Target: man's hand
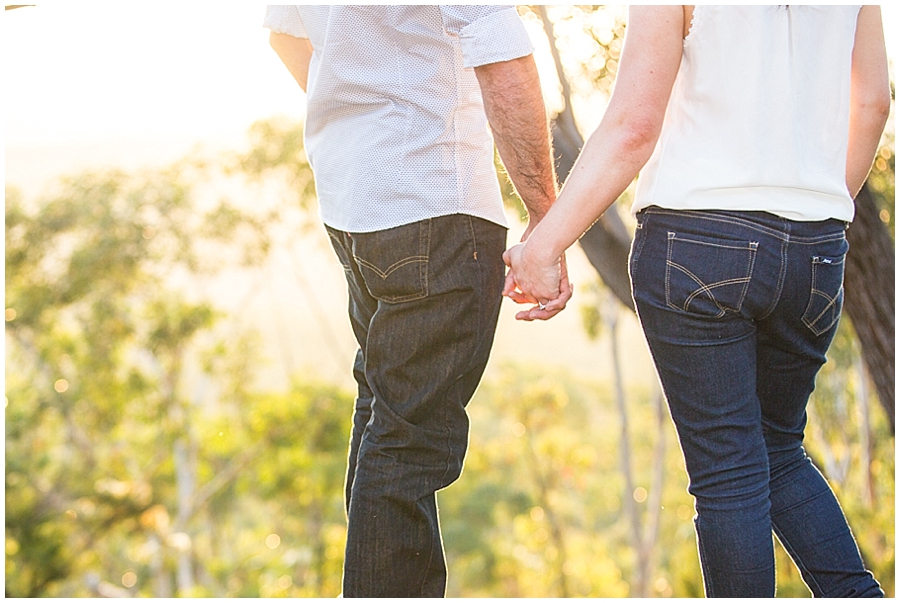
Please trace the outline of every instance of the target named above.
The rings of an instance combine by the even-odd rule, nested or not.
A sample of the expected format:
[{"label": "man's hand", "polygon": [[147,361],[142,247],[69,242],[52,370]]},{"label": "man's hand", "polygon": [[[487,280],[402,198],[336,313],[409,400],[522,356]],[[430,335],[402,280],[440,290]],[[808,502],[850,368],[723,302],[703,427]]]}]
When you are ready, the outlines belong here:
[{"label": "man's hand", "polygon": [[573,287],[568,279],[566,262],[564,254],[554,261],[549,263],[539,261],[528,257],[528,251],[523,244],[518,244],[505,252],[503,256],[505,262],[510,268],[504,285],[503,294],[519,304],[536,304],[532,308],[516,313],[516,319],[525,321],[546,320],[554,316],[564,309],[573,292]]}]

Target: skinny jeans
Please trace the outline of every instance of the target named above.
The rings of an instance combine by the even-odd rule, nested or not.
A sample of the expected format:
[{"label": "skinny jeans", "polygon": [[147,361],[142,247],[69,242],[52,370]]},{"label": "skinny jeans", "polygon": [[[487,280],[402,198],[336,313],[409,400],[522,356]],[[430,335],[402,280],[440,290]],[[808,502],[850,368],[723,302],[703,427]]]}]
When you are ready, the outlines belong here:
[{"label": "skinny jeans", "polygon": [[788,220],[766,212],[668,210],[653,206],[639,213],[629,264],[634,301],[680,440],[696,510],[695,526],[706,594],[710,597],[773,597],[775,592],[774,532],[799,569],[804,581],[816,597],[883,597],[881,587],[863,565],[859,551],[835,494],[802,448],[808,401],[838,325],[843,298],[843,274],[846,252],[845,223],[836,220],[805,222]]}]

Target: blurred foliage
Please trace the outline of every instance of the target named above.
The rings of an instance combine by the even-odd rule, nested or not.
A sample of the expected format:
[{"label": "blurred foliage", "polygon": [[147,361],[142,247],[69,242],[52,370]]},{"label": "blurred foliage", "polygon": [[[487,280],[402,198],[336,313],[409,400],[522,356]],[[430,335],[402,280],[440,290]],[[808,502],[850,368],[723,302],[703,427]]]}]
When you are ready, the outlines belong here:
[{"label": "blurred foliage", "polygon": [[[505,366],[496,380],[483,384],[469,408],[472,419],[471,445],[463,478],[441,494],[442,523],[450,570],[448,595],[464,597],[628,597],[635,561],[622,511],[623,495],[646,501],[638,490],[649,488],[651,468],[647,463],[637,469],[637,492],[623,492],[624,483],[619,467],[618,417],[609,388],[580,382],[565,372],[545,368]],[[656,596],[695,596],[702,593],[698,575],[686,570],[697,557],[690,519],[693,512],[678,448],[671,446],[665,469],[669,475],[663,500],[662,534],[657,551],[661,569],[652,582]],[[648,392],[631,392],[637,422],[654,419]],[[651,455],[653,434],[634,433],[640,459]]]},{"label": "blurred foliage", "polygon": [[[6,343],[6,595],[11,596],[333,596],[339,593],[345,525],[342,488],[352,395],[302,379],[285,391],[258,392],[251,384],[262,363],[257,334],[235,332],[227,313],[200,294],[206,276],[265,256],[264,223],[225,203],[199,212],[193,188],[203,173],[185,165],[156,174],[93,173],[65,180],[56,196],[29,205],[15,190],[7,190]],[[564,371],[509,366],[483,385],[469,407],[472,419],[471,445],[462,479],[439,495],[450,579],[447,593],[456,596],[629,596],[636,563],[622,509],[625,495],[646,506],[655,436],[647,427],[654,419],[649,390],[629,391],[636,491],[626,493],[619,463],[619,416],[609,384],[584,383]],[[860,408],[873,394],[860,389],[852,337],[842,330],[813,401],[814,423],[823,427],[809,434],[809,448],[837,489],[868,563],[891,594],[893,590],[893,452],[884,419],[872,412],[869,456],[864,458]],[[670,425],[652,595],[700,596],[702,589],[683,464]],[[792,564],[779,552],[779,594],[808,594]],[[250,253],[232,251],[232,242],[241,237]],[[221,228],[221,215],[229,215],[232,227]],[[187,559],[189,581],[178,574]],[[872,483],[873,497],[859,495]]]},{"label": "blurred foliage", "polygon": [[892,118],[889,123],[871,171],[867,180],[867,184],[874,195],[879,207],[881,220],[887,225],[892,237],[895,237],[895,144]]},{"label": "blurred foliage", "polygon": [[[185,162],[158,173],[96,172],[65,180],[54,197],[29,206],[13,188],[6,191],[6,593],[10,596],[168,595],[311,595],[339,588],[344,516],[339,492],[343,481],[344,457],[333,452],[345,445],[350,398],[328,386],[299,385],[289,391],[260,396],[246,387],[260,366],[253,335],[226,330],[223,312],[197,296],[199,282],[222,268],[258,263],[268,252],[265,222],[223,201],[201,212],[191,186],[204,177],[196,166]],[[177,565],[190,560],[192,588],[176,582]],[[194,394],[202,384],[213,384],[210,397]]]},{"label": "blurred foliage", "polygon": [[256,181],[270,180],[278,182],[289,192],[286,203],[308,209],[315,200],[315,184],[312,172],[306,157],[303,139],[303,123],[279,117],[274,117],[269,119],[259,121],[250,126],[249,135],[251,148],[247,152],[233,156],[227,166],[228,171],[242,174]]},{"label": "blurred foliage", "polygon": [[[574,95],[591,96],[598,94],[608,98],[612,91],[624,42],[627,13],[627,5],[547,5],[546,10],[559,46],[564,72]],[[540,20],[536,7],[528,7],[530,13],[523,14],[523,18]]]},{"label": "blurred foliage", "polygon": [[[6,437],[5,508],[6,595],[12,597],[174,596],[233,597],[332,597],[339,594],[344,541],[343,484],[353,394],[302,377],[283,391],[260,391],[252,383],[262,364],[258,333],[235,330],[233,318],[199,286],[218,271],[258,265],[288,236],[298,236],[313,204],[314,186],[303,148],[301,125],[275,118],[252,126],[250,150],[221,160],[226,174],[247,178],[263,202],[252,212],[223,200],[210,203],[195,193],[209,166],[186,162],[151,173],[91,172],[63,180],[57,193],[42,201],[25,200],[14,188],[6,190]],[[654,411],[650,388],[627,391],[635,460],[635,492],[626,492],[618,458],[620,420],[610,383],[588,383],[542,366],[506,366],[482,385],[471,404],[472,434],[463,478],[439,495],[451,596],[537,597],[630,595],[636,562],[622,510],[626,495],[645,507],[650,498]],[[857,346],[845,318],[810,405],[809,451],[837,491],[866,560],[890,597],[894,592],[894,443],[882,413],[866,411],[876,403],[860,365]],[[655,571],[651,581],[653,596],[699,597],[703,593],[683,461],[669,425]],[[616,69],[624,25],[622,8],[550,6],[568,75],[579,95],[608,94]],[[894,158],[891,128],[869,179],[893,232]],[[778,596],[810,596],[793,565],[778,548]],[[592,335],[603,334],[598,303],[582,311]],[[522,210],[505,175],[499,175],[505,198]]]}]

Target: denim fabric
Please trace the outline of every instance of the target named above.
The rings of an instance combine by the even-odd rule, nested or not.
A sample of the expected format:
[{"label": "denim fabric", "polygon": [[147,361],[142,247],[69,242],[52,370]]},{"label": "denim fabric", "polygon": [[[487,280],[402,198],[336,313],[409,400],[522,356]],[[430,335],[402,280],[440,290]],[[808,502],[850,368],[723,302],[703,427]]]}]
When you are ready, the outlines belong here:
[{"label": "denim fabric", "polygon": [[327,228],[335,251],[344,268],[349,290],[349,316],[359,347],[354,368],[358,391],[353,420],[345,494],[348,518],[343,585],[343,597],[439,597],[445,595],[446,575],[435,493],[459,478],[468,441],[468,418],[465,409],[485,370],[498,318],[505,270],[502,260],[507,229],[479,218],[458,214],[426,220],[372,233],[347,233]]},{"label": "denim fabric", "polygon": [[675,211],[652,207],[640,212],[630,260],[633,296],[682,447],[696,508],[695,525],[706,593],[710,597],[772,597],[775,591],[773,530],[795,562],[814,596],[884,596],[878,584],[864,567],[856,544],[833,492],[807,456],[802,445],[808,399],[838,324],[843,297],[843,264],[848,247],[842,221],[795,222],[763,212]]}]

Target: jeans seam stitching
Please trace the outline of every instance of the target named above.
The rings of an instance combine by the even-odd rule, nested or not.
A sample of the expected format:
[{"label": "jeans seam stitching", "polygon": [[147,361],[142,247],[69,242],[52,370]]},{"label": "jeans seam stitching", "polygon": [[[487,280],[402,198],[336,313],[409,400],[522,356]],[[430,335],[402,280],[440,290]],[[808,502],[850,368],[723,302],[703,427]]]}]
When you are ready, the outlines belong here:
[{"label": "jeans seam stitching", "polygon": [[778,304],[783,290],[787,269],[787,248],[790,241],[784,238],[781,245],[781,264],[780,264],[778,281],[776,285],[771,304],[762,314],[758,320],[763,320],[773,313]]},{"label": "jeans seam stitching", "polygon": [[424,255],[425,261],[420,267],[420,277],[424,285],[424,293],[423,298],[428,297],[429,293],[429,268],[431,245],[431,237],[432,221],[430,218],[426,223],[422,225],[422,230],[420,230],[420,253],[422,249],[421,245],[423,244],[422,238],[424,237]]},{"label": "jeans seam stitching", "polygon": [[647,237],[638,235],[644,235],[644,225],[649,216],[648,217],[645,213],[637,222],[634,238],[635,242],[629,263],[629,275],[631,279],[634,270],[635,270]]},{"label": "jeans seam stitching", "polygon": [[791,558],[800,569],[804,570],[809,579],[818,590],[819,592],[824,594],[824,590],[810,570],[806,566],[799,558],[796,550],[782,532],[773,522],[771,527]]},{"label": "jeans seam stitching", "polygon": [[759,242],[750,242],[750,256],[748,264],[748,275],[744,283],[744,287],[740,297],[740,302],[737,307],[736,311],[740,311],[746,298],[750,283],[753,275]]},{"label": "jeans seam stitching", "polygon": [[473,256],[476,261],[477,259],[477,244],[472,216],[467,216],[467,223],[469,227],[473,248],[474,255]]},{"label": "jeans seam stitching", "polygon": [[408,264],[418,262],[427,262],[429,258],[426,256],[415,255],[417,256],[409,256],[393,264],[384,271],[383,271],[375,265],[359,257],[354,255],[354,259],[360,264],[370,269],[383,279],[385,279],[398,269]]}]

